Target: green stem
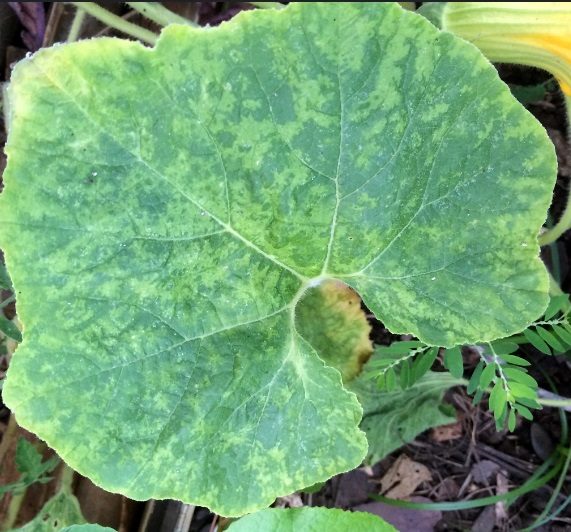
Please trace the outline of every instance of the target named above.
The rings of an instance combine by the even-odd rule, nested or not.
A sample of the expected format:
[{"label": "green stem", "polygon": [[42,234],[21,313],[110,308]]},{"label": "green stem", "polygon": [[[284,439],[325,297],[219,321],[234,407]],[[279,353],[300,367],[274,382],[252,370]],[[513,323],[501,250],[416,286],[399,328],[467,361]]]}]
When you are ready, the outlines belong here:
[{"label": "green stem", "polygon": [[273,9],[280,10],[285,8],[286,6],[278,2],[248,2],[252,5],[258,8],[265,9]]},{"label": "green stem", "polygon": [[[0,531],[8,530],[13,528],[15,522],[24,497],[26,492],[26,488],[19,494],[13,494],[6,515],[0,524]],[[0,463],[2,463],[5,457],[7,451],[16,436],[18,426],[14,414],[12,413],[9,418],[7,426],[0,443]]]},{"label": "green stem", "polygon": [[27,491],[27,487],[17,494],[12,494],[12,497],[10,501],[6,516],[1,525],[0,530],[5,531],[12,530],[17,519],[23,501],[25,497]]},{"label": "green stem", "polygon": [[156,34],[137,25],[126,21],[120,17],[92,2],[70,2],[70,4],[74,5],[79,9],[83,10],[92,16],[96,18],[105,24],[116,29],[117,30],[153,45],[156,44],[158,37]]},{"label": "green stem", "polygon": [[571,463],[571,451],[569,448],[567,451],[567,456],[562,470],[555,487],[548,502],[540,516],[536,519],[535,523],[541,522],[547,515],[549,513],[561,491],[561,489],[566,478],[566,474],[568,470]]},{"label": "green stem", "polygon": [[[549,295],[552,297],[563,295],[567,295],[560,287],[558,283],[550,272],[548,270],[549,280]],[[567,301],[564,306],[563,305],[561,309],[565,315],[571,310],[571,302]],[[570,202],[568,206],[571,205]],[[571,212],[571,207],[570,210]]]},{"label": "green stem", "polygon": [[170,24],[182,24],[194,27],[199,27],[197,24],[173,12],[166,8],[158,2],[126,2],[131,8],[145,16],[145,17],[162,26],[166,26]]},{"label": "green stem", "polygon": [[571,194],[568,194],[566,206],[560,219],[554,227],[548,230],[541,235],[540,235],[538,239],[540,246],[545,246],[555,241],[564,233],[571,228]]},{"label": "green stem", "polygon": [[77,9],[67,38],[68,43],[72,42],[77,41],[80,33],[81,27],[85,18],[86,12],[81,9]]},{"label": "green stem", "polygon": [[9,448],[12,441],[16,435],[17,428],[18,426],[14,414],[10,414],[7,426],[3,434],[0,444],[0,465],[3,461],[7,451]]},{"label": "green stem", "polygon": [[[564,211],[560,219],[555,226],[539,236],[538,240],[540,245],[543,246],[555,241],[564,233],[571,228],[571,193],[569,193]],[[571,125],[571,96],[564,93],[564,98],[569,122]],[[571,137],[571,127],[570,125],[569,137]]]},{"label": "green stem", "polygon": [[571,407],[571,399],[554,399],[542,398],[538,398],[537,401],[540,404],[544,406],[562,408]]},{"label": "green stem", "polygon": [[72,489],[73,479],[75,471],[64,462],[62,468],[61,476],[60,478],[59,487],[60,491],[64,491],[70,494],[72,493]]}]

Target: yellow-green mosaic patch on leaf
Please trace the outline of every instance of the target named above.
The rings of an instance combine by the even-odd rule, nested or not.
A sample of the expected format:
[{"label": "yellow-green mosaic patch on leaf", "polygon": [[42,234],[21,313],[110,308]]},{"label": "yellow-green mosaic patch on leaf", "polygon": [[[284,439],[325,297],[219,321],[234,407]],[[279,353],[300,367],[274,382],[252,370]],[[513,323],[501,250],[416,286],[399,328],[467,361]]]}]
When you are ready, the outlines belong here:
[{"label": "yellow-green mosaic patch on leaf", "polygon": [[520,330],[542,313],[547,303],[547,275],[538,257],[537,232],[544,220],[555,176],[555,156],[544,131],[511,96],[491,66],[475,48],[391,3],[299,3],[280,11],[246,12],[217,28],[167,27],[154,49],[116,39],[91,40],[42,50],[16,67],[10,88],[8,162],[0,205],[0,239],[14,283],[25,338],[11,364],[3,396],[22,424],[48,442],[73,467],[106,489],[138,499],[173,498],[206,506],[223,515],[240,515],[266,506],[276,498],[358,466],[367,452],[365,435],[357,428],[363,412],[354,395],[344,389],[339,371],[326,365],[296,329],[295,308],[306,290],[332,278],[350,285],[394,333],[412,333],[427,343],[444,346],[502,337]]},{"label": "yellow-green mosaic patch on leaf", "polygon": [[337,281],[326,281],[320,285],[307,291],[297,306],[296,312],[297,328],[300,333],[309,343],[326,364],[339,370],[345,383],[358,375],[363,364],[373,352],[372,343],[369,338],[371,328],[360,305],[360,298],[353,290],[346,285]]}]

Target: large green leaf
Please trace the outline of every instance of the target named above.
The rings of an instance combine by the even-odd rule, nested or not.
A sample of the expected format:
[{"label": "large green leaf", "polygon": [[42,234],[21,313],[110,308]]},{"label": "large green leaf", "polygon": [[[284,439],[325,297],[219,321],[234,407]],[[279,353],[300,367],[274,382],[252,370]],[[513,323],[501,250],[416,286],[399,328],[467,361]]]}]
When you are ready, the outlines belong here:
[{"label": "large green leaf", "polygon": [[394,333],[413,333],[425,342],[445,346],[506,336],[524,328],[547,306],[547,275],[538,258],[537,232],[544,219],[555,177],[555,155],[544,131],[513,98],[477,49],[393,4],[300,3],[279,11],[248,12],[217,28],[167,27],[154,50],[118,39],[91,40],[42,50],[16,67],[10,88],[8,163],[0,208],[0,240],[15,286],[25,338],[11,364],[4,397],[22,424],[48,442],[70,465],[105,488],[138,499],[171,497],[207,506],[226,516],[255,511],[281,496],[359,465],[366,452],[366,437],[357,427],[363,412],[354,395],[344,390],[338,370],[327,367],[295,329],[295,308],[306,289],[331,278],[347,282]]},{"label": "large green leaf", "polygon": [[278,531],[282,532],[306,532],[321,531],[352,532],[359,530],[374,532],[397,532],[395,528],[377,516],[363,512],[351,512],[338,509],[305,507],[303,508],[279,509],[266,509],[244,517],[232,524],[229,528],[229,532],[249,532],[253,531],[266,532]]}]

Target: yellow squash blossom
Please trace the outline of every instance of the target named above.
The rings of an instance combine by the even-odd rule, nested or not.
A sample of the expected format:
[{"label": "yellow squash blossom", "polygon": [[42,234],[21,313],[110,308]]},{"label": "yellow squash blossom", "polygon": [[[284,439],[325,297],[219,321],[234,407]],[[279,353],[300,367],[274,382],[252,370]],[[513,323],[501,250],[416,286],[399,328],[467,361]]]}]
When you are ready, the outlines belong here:
[{"label": "yellow squash blossom", "polygon": [[567,98],[571,97],[571,2],[449,2],[444,9],[442,15],[442,28],[473,43],[492,61],[529,65],[545,69],[555,76]]},{"label": "yellow squash blossom", "polygon": [[[449,2],[436,14],[441,27],[474,44],[492,61],[520,64],[538,67],[552,73],[559,83],[564,95],[568,113],[571,117],[571,2]],[[571,195],[569,195],[565,210],[556,225],[539,236],[539,243],[544,246],[554,241],[566,231],[571,229]]]}]

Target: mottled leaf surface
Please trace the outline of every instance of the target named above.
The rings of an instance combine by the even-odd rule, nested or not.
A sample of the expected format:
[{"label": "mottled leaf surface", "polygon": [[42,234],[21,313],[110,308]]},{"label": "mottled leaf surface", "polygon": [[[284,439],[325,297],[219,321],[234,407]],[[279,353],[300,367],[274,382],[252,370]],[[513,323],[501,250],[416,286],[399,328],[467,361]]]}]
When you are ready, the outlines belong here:
[{"label": "mottled leaf surface", "polygon": [[392,332],[414,334],[427,343],[444,346],[500,337],[519,331],[540,314],[547,304],[547,276],[538,258],[536,236],[550,201],[556,161],[546,134],[509,93],[489,63],[473,47],[393,4],[299,3],[280,11],[246,12],[217,28],[167,27],[154,50],[118,39],[90,40],[41,51],[15,68],[10,89],[8,163],[0,206],[0,241],[14,282],[25,338],[11,364],[3,396],[22,424],[48,442],[73,467],[107,489],[138,499],[175,498],[209,507],[222,515],[238,515],[267,506],[273,499],[358,466],[366,452],[366,436],[357,428],[363,412],[354,395],[344,390],[338,370],[326,366],[295,328],[295,307],[307,288],[333,278],[352,286]]},{"label": "mottled leaf surface", "polygon": [[266,509],[244,517],[232,524],[228,530],[232,532],[270,531],[289,532],[313,532],[330,530],[337,532],[353,532],[357,530],[366,530],[372,532],[397,532],[395,528],[379,517],[365,512],[353,512],[327,508],[315,508],[305,507],[303,508],[277,509]]},{"label": "mottled leaf surface", "polygon": [[[65,490],[61,490],[45,504],[36,517],[30,522],[18,529],[19,532],[58,532],[66,527],[78,524],[82,524],[86,522],[82,514],[77,498],[72,494]],[[110,530],[99,528],[86,529],[86,532],[96,532],[100,530]],[[89,525],[93,527],[98,525]]]},{"label": "mottled leaf surface", "polygon": [[[412,440],[422,432],[433,427],[453,422],[456,418],[443,405],[442,398],[447,389],[463,383],[462,378],[456,378],[446,372],[440,373],[429,371],[409,388],[404,390],[397,387],[393,392],[382,392],[378,390],[375,380],[359,377],[348,384],[348,388],[356,394],[364,410],[361,428],[366,432],[369,445],[365,463],[374,464],[393,451]],[[371,363],[378,359],[379,355],[377,352],[371,359]],[[367,365],[364,366],[363,375],[367,373]]]}]

